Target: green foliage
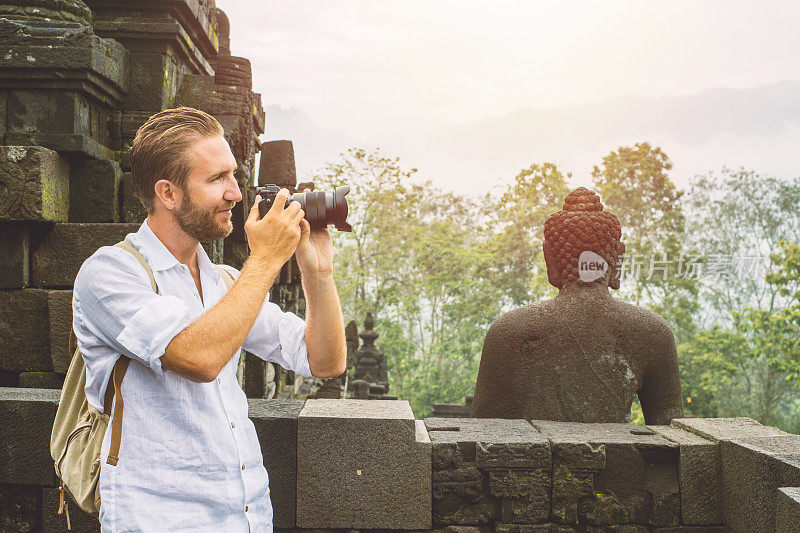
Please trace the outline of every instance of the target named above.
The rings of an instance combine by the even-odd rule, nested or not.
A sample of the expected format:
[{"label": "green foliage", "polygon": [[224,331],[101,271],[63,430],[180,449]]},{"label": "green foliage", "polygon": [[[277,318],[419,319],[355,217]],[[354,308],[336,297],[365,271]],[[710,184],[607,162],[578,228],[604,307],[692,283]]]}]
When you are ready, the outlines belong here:
[{"label": "green foliage", "polygon": [[[618,216],[627,248],[625,274],[619,296],[661,314],[672,326],[678,345],[685,413],[692,416],[749,416],[791,431],[800,430],[800,185],[800,179],[785,181],[741,169],[698,176],[684,193],[670,181],[671,161],[661,149],[642,142],[610,152],[591,173],[606,210]],[[543,226],[548,216],[562,207],[570,177],[551,163],[534,164],[520,172],[508,186],[477,201],[441,190],[381,152],[351,149],[314,176],[319,188],[350,184],[350,218],[354,232],[335,234],[335,274],[345,316],[361,321],[368,310],[377,316],[378,343],[389,357],[391,393],[409,400],[417,417],[430,416],[434,402],[461,402],[474,388],[483,340],[489,325],[505,310],[555,295],[556,290],[548,284],[542,252]],[[712,277],[712,257],[763,257],[763,271],[733,268]],[[635,266],[642,261],[663,261],[669,268],[652,271]],[[638,399],[631,409],[631,422],[644,424]],[[695,277],[676,267],[691,261],[699,267]]]},{"label": "green foliage", "polygon": [[335,241],[335,271],[345,316],[361,319],[368,310],[378,317],[379,342],[389,357],[391,392],[410,401],[417,417],[429,416],[434,402],[458,401],[473,391],[483,338],[488,327],[500,312],[500,293],[485,275],[493,261],[487,249],[485,232],[478,226],[477,207],[469,199],[436,189],[430,182],[416,179],[414,170],[404,170],[396,158],[389,158],[379,153],[352,148],[338,161],[321,170],[314,179],[322,188],[348,184],[353,188],[349,198],[352,233],[337,234]]},{"label": "green foliage", "polygon": [[592,172],[593,182],[603,201],[605,210],[617,216],[622,227],[623,242],[626,246],[625,258],[622,267],[623,284],[620,288],[620,297],[645,306],[664,317],[671,325],[679,342],[687,338],[694,332],[693,316],[697,309],[697,283],[683,276],[675,266],[686,253],[683,244],[685,240],[685,219],[680,201],[684,192],[677,190],[667,174],[672,167],[671,161],[661,149],[645,142],[629,147],[623,146],[604,157],[602,165],[594,167]]},{"label": "green foliage", "polygon": [[688,215],[692,245],[709,257],[733,258],[733,265],[719,276],[703,276],[699,296],[701,309],[696,318],[704,327],[679,347],[679,352],[684,396],[693,398],[688,412],[696,416],[746,416],[790,430],[800,427],[798,408],[800,404],[800,372],[798,287],[800,283],[800,254],[795,243],[800,230],[797,207],[800,196],[800,180],[787,181],[761,176],[751,171],[723,169],[719,176],[712,173],[697,178],[692,184],[685,204]]},{"label": "green foliage", "polygon": [[488,244],[489,252],[494,259],[487,274],[502,290],[504,295],[513,306],[523,305],[554,294],[555,289],[549,285],[542,251],[544,222],[554,212],[560,210],[569,191],[567,181],[572,174],[563,175],[553,163],[534,164],[520,172],[502,194],[499,202],[488,200],[488,205],[498,205],[497,209],[489,212],[489,224],[495,234]]}]

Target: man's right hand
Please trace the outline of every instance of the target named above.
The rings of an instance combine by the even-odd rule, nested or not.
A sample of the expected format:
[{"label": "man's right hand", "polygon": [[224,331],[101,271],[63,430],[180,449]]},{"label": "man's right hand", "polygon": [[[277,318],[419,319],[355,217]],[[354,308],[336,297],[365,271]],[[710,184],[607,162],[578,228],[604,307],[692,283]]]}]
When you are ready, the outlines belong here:
[{"label": "man's right hand", "polygon": [[252,255],[279,260],[281,265],[290,259],[297,247],[301,234],[300,220],[305,216],[298,202],[292,202],[284,209],[285,204],[290,194],[288,190],[284,188],[279,191],[272,206],[263,218],[259,219],[258,203],[262,200],[260,195],[257,196],[246,221],[244,225]]}]

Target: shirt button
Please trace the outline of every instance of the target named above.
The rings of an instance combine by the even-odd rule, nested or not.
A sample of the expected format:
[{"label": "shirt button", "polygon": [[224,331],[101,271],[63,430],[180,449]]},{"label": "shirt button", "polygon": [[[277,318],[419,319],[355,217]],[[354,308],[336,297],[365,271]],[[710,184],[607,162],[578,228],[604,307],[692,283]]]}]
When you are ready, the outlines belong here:
[{"label": "shirt button", "polygon": [[244,470],[245,470],[245,466],[246,465],[242,464],[241,469]]},{"label": "shirt button", "polygon": [[279,343],[278,348],[280,350],[282,350],[282,347]]},{"label": "shirt button", "polygon": [[231,424],[231,428],[235,428],[235,422],[232,422]]},{"label": "shirt button", "polygon": [[249,509],[249,507],[247,506],[245,506],[245,511],[246,513]]}]

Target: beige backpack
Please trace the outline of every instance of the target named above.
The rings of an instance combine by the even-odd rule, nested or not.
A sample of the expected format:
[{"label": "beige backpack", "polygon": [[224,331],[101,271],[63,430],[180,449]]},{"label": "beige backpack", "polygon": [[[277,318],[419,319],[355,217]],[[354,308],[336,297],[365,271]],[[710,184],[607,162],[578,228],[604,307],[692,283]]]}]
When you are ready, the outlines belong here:
[{"label": "beige backpack", "polygon": [[[78,349],[74,331],[71,331],[70,346],[73,356],[65,378],[51,436],[50,449],[55,465],[55,471],[61,482],[58,514],[66,513],[67,528],[71,529],[66,492],[80,508],[90,514],[98,516],[100,507],[99,480],[102,442],[110,420],[112,424],[111,441],[107,464],[117,465],[120,446],[124,403],[121,393],[121,384],[130,362],[128,357],[121,354],[114,367],[104,395],[104,411],[100,412],[89,404],[85,395],[85,366],[83,358]],[[115,245],[133,254],[147,271],[154,292],[159,292],[151,269],[139,252],[129,243],[123,241]],[[229,291],[234,282],[233,276],[219,265],[215,265],[220,272]],[[117,399],[112,418],[110,410],[115,395]]]}]

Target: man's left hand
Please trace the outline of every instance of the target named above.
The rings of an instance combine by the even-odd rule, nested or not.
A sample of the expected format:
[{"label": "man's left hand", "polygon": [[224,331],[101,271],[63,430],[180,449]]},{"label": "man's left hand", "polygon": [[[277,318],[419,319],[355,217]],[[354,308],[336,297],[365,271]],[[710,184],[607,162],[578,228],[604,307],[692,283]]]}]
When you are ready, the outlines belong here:
[{"label": "man's left hand", "polygon": [[[312,230],[308,221],[305,218],[300,221],[301,227],[301,236],[295,253],[297,262],[302,274],[305,276],[321,275],[331,274],[333,269],[332,254],[332,241],[331,236],[327,228],[317,229]],[[304,192],[309,192],[311,189],[305,189]]]}]

